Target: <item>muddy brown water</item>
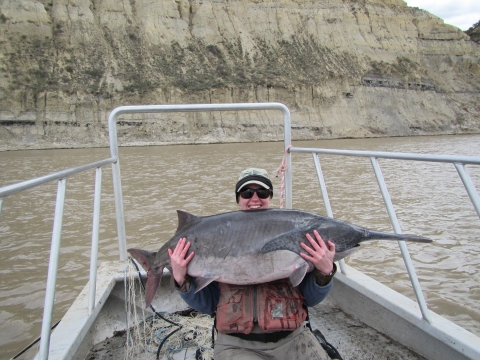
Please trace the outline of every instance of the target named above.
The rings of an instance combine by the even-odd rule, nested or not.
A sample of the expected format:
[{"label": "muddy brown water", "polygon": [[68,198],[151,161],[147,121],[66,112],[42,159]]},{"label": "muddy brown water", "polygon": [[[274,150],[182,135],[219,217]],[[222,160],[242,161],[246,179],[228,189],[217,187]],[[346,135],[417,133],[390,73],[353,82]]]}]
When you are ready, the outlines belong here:
[{"label": "muddy brown water", "polygon": [[[404,234],[413,233],[433,238],[434,244],[407,244],[428,304],[429,308],[480,336],[480,222],[453,165],[379,159]],[[236,210],[234,187],[239,172],[247,166],[265,167],[272,176],[275,189],[274,206],[278,208],[280,179],[273,176],[282,159],[283,143],[269,143],[162,146],[120,148],[120,156],[127,239],[127,246],[155,250],[173,235],[177,226],[176,209],[182,209],[197,215],[207,215]],[[40,332],[57,186],[56,182],[4,199],[0,219],[0,343],[2,358],[10,358],[39,336]],[[67,179],[65,211],[53,323],[60,319],[88,280],[95,174],[93,170]],[[323,156],[320,160],[335,217],[369,228],[392,232],[391,226],[369,159]],[[294,146],[441,154],[480,155],[480,135],[448,136],[295,142]],[[109,149],[18,151],[0,153],[0,186],[109,157]],[[412,299],[414,295],[396,242],[377,242],[362,244],[362,249],[346,259],[347,263]],[[326,214],[311,155],[293,153],[293,208]],[[118,259],[111,167],[107,166],[103,172],[99,261]],[[467,168],[476,186],[480,189],[480,166]]]}]

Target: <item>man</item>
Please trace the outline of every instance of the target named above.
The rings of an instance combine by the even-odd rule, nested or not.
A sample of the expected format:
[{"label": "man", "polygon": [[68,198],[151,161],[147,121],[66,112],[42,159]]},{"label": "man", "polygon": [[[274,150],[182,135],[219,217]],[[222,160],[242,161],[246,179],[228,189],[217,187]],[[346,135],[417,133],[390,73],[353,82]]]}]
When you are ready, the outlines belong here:
[{"label": "man", "polygon": [[[216,312],[216,327],[218,334],[215,344],[214,355],[215,360],[231,359],[293,359],[298,360],[317,359],[328,360],[328,356],[318,341],[304,323],[307,316],[306,306],[313,306],[319,303],[325,298],[332,286],[332,281],[336,268],[333,260],[335,253],[335,245],[328,240],[328,248],[315,230],[313,234],[306,234],[309,245],[302,242],[301,246],[306,252],[299,254],[306,260],[310,261],[316,268],[308,274],[298,286],[294,288],[288,279],[276,281],[267,284],[247,285],[232,285],[214,282],[196,293],[196,280],[187,276],[187,266],[194,256],[193,252],[187,255],[190,244],[185,238],[181,239],[173,251],[169,249],[173,275],[181,297],[195,310],[210,314]],[[237,202],[241,210],[268,209],[273,195],[273,186],[265,169],[250,168],[241,172],[235,190]]]}]

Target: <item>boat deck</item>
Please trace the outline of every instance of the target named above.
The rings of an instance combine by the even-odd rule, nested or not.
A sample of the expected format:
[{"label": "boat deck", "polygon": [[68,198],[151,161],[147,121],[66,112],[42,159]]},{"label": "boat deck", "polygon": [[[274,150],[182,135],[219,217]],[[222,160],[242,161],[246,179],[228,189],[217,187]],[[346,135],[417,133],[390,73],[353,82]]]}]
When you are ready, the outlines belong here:
[{"label": "boat deck", "polygon": [[319,329],[330,343],[339,351],[344,360],[351,359],[360,359],[364,360],[371,359],[426,359],[410,350],[396,341],[381,333],[358,320],[354,317],[342,311],[334,302],[331,297],[327,297],[323,302],[310,310],[310,315],[313,329]]},{"label": "boat deck", "polygon": [[[361,360],[374,359],[426,359],[418,355],[404,346],[345,313],[338,307],[329,296],[322,303],[309,310],[313,328],[320,330],[331,344],[336,347],[344,360],[351,359]],[[85,359],[90,360],[102,360],[124,358],[125,350],[126,335],[124,333],[122,336],[112,337],[105,340],[93,347]],[[139,356],[139,359],[155,359],[155,354],[146,354],[143,356]],[[186,350],[182,350],[175,358],[184,359]]]}]

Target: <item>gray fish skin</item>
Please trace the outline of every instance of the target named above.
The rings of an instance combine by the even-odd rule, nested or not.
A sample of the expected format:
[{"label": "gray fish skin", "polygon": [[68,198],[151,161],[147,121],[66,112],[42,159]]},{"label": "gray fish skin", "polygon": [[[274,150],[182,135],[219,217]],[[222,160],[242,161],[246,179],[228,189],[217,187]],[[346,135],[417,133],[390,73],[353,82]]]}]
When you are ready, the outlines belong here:
[{"label": "gray fish skin", "polygon": [[168,248],[174,249],[180,238],[186,238],[191,244],[189,252],[196,252],[187,269],[188,274],[197,279],[197,291],[214,281],[244,285],[262,283],[289,277],[294,286],[299,284],[307,272],[313,270],[313,265],[299,256],[300,251],[306,253],[300,246],[300,242],[309,243],[305,236],[317,230],[325,242],[329,240],[335,243],[336,251],[334,261],[341,259],[358,249],[361,242],[372,240],[402,240],[428,243],[430,239],[413,235],[387,233],[372,231],[335,219],[308,212],[296,210],[268,209],[230,212],[211,216],[200,217],[178,210],[179,225],[176,234],[155,253],[138,249],[127,249],[130,253],[147,271],[146,303],[148,307],[154,298],[165,267],[171,270]]},{"label": "gray fish skin", "polygon": [[433,240],[424,237],[408,234],[398,234],[381,232],[369,230],[340,220],[327,217],[312,213],[304,212],[303,213],[312,215],[312,218],[307,225],[281,235],[265,244],[261,250],[265,253],[272,251],[284,250],[288,250],[296,253],[305,252],[300,246],[300,242],[309,242],[305,239],[306,234],[312,234],[316,229],[326,244],[328,240],[335,244],[336,252],[334,262],[342,259],[358,249],[361,242],[376,240],[384,240],[407,241],[429,243]]}]

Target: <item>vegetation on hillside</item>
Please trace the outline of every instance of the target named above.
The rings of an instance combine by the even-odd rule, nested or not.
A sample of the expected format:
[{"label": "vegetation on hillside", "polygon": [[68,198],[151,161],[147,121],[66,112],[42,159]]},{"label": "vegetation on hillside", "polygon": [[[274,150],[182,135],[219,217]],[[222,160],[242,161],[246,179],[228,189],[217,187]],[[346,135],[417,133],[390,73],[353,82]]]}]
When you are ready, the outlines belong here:
[{"label": "vegetation on hillside", "polygon": [[480,43],[480,21],[479,21],[474,24],[467,30],[466,29],[465,33],[470,36],[471,40],[477,42],[475,43]]},{"label": "vegetation on hillside", "polygon": [[196,91],[219,87],[242,87],[254,85],[269,87],[276,87],[292,89],[297,86],[308,85],[318,85],[324,83],[327,79],[342,76],[354,77],[359,70],[359,61],[352,54],[337,52],[322,46],[314,38],[294,39],[290,41],[281,40],[273,44],[268,43],[262,39],[256,39],[257,48],[255,53],[250,53],[243,48],[240,39],[233,43],[226,43],[223,47],[199,42],[191,42],[185,48],[176,43],[172,43],[169,49],[163,49],[156,54],[155,67],[161,71],[169,84],[190,91]]},{"label": "vegetation on hillside", "polygon": [[[8,89],[26,99],[36,99],[40,93],[58,91],[68,95],[78,93],[98,95],[107,98],[119,95],[146,94],[160,88],[177,88],[187,92],[195,92],[218,88],[242,88],[258,86],[292,89],[304,86],[320,86],[331,80],[348,79],[350,83],[359,83],[365,74],[401,80],[407,83],[410,78],[429,78],[418,60],[401,55],[394,61],[388,62],[360,59],[355,52],[348,52],[325,46],[311,36],[294,36],[289,40],[267,41],[261,38],[253,39],[254,45],[247,50],[240,39],[213,44],[208,44],[198,39],[182,44],[175,41],[168,45],[158,45],[146,44],[139,34],[139,28],[133,25],[126,26],[125,34],[117,34],[104,25],[99,32],[73,45],[67,35],[67,24],[58,22],[53,24],[53,37],[41,37],[22,35],[4,32],[10,46],[0,70],[3,77],[7,79]],[[480,42],[480,21],[466,31],[473,41]],[[0,22],[7,22],[6,17],[1,15]]]},{"label": "vegetation on hillside", "polygon": [[312,37],[294,38],[290,41],[281,40],[271,44],[262,39],[256,39],[255,52],[251,53],[243,48],[241,40],[219,45],[207,44],[201,41],[192,41],[183,46],[175,41],[168,46],[151,47],[141,44],[133,35],[121,44],[105,29],[103,38],[94,45],[81,43],[78,48],[72,48],[53,38],[41,40],[25,36],[19,41],[12,41],[16,49],[9,54],[5,66],[4,72],[10,79],[10,90],[23,92],[34,97],[45,91],[59,91],[69,94],[80,92],[92,94],[101,94],[106,97],[121,93],[132,93],[145,94],[157,88],[176,87],[188,92],[193,92],[222,87],[239,87],[260,86],[293,89],[299,86],[322,85],[329,79],[344,77],[360,79],[362,73],[360,61],[353,53],[342,52],[322,46]]}]

